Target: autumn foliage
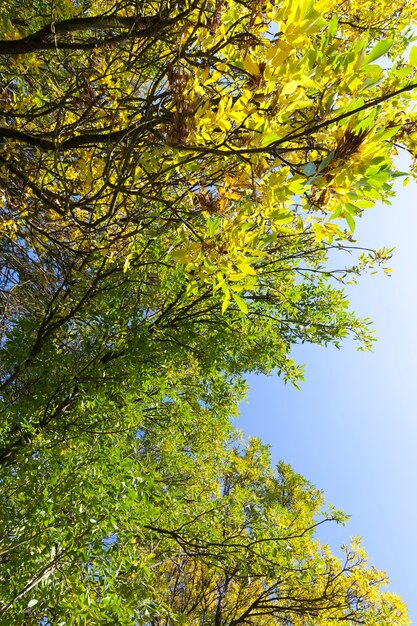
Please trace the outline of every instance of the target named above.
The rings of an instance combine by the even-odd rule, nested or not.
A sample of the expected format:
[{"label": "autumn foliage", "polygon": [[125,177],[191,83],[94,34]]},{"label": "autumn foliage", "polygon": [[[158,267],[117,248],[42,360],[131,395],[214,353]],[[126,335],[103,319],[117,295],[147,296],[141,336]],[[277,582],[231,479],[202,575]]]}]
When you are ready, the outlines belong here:
[{"label": "autumn foliage", "polygon": [[[356,219],[377,202],[390,202],[395,179],[413,175],[417,133],[415,106],[417,47],[413,46],[416,1],[242,0],[21,0],[4,0],[0,7],[0,230],[1,474],[0,579],[2,624],[176,624],[330,626],[341,623],[408,624],[402,601],[381,589],[387,577],[369,566],[361,545],[354,541],[340,560],[314,538],[314,528],[325,521],[344,521],[340,512],[326,512],[321,494],[283,463],[274,474],[266,448],[258,442],[242,443],[229,424],[243,393],[242,374],[250,371],[279,374],[296,384],[303,374],[290,355],[296,343],[337,344],[350,335],[365,349],[373,342],[369,324],[349,310],[343,286],[371,268],[386,267],[390,250],[358,250],[354,238]],[[398,171],[394,160],[400,149],[413,157],[409,173]]]}]

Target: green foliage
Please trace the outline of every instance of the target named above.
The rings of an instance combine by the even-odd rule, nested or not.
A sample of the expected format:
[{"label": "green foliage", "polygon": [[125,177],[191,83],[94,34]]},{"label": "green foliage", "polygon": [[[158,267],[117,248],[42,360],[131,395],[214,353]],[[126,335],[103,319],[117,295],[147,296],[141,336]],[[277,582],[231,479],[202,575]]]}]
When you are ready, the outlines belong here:
[{"label": "green foliage", "polygon": [[200,624],[217,619],[219,624],[259,623],[332,624],[344,615],[373,624],[407,624],[404,606],[396,597],[379,589],[387,582],[384,574],[368,567],[365,553],[357,541],[344,549],[344,558],[337,558],[314,538],[314,529],[324,522],[344,520],[339,511],[324,512],[322,494],[282,462],[274,473],[267,448],[255,440],[245,445],[234,443],[228,419],[234,400],[225,401],[220,389],[213,390],[211,407],[201,406],[192,394],[179,385],[173,394],[145,412],[136,432],[87,435],[51,447],[49,442],[37,441],[37,450],[11,471],[4,483],[2,543],[3,577],[2,590],[4,623],[40,623],[40,619],[52,624],[128,624],[165,621],[169,624],[183,623]]}]

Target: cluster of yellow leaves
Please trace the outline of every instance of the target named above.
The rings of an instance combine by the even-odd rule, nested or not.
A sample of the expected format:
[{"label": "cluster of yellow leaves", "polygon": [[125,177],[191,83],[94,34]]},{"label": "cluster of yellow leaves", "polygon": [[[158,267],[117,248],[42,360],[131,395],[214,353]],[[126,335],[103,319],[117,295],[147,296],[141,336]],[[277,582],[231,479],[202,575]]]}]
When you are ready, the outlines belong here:
[{"label": "cluster of yellow leaves", "polygon": [[[394,42],[391,29],[404,27],[404,14],[415,17],[415,5],[384,7],[384,27],[387,37],[377,42],[370,34],[374,24],[365,19],[357,29],[345,26],[347,13],[340,16],[325,2],[285,2],[275,5],[268,3],[251,23],[250,43],[235,45],[243,35],[239,30],[239,7],[232,3],[223,12],[221,26],[214,33],[198,29],[199,53],[206,59],[216,48],[216,62],[210,67],[206,62],[188,74],[187,95],[195,110],[192,127],[183,148],[192,151],[219,155],[212,162],[213,173],[224,162],[226,172],[233,170],[237,201],[219,204],[220,226],[215,229],[215,244],[210,231],[197,239],[185,228],[190,243],[175,255],[190,270],[209,282],[211,270],[215,290],[223,280],[234,282],[238,277],[236,257],[247,268],[241,272],[242,289],[250,288],[258,261],[265,256],[265,240],[271,233],[284,234],[299,232],[311,223],[317,242],[348,239],[355,227],[355,218],[378,200],[387,200],[391,193],[394,149],[390,140],[400,132],[405,114],[399,108],[399,100],[385,100],[368,107],[367,103],[409,84],[414,79],[414,66],[405,64],[400,70],[395,64],[374,63],[395,45],[398,49],[401,31]],[[249,223],[255,226],[257,235],[249,240],[238,230],[246,231]],[[230,300],[230,288],[225,288],[224,309]],[[342,3],[344,12],[351,10],[357,20],[357,10]]]},{"label": "cluster of yellow leaves", "polygon": [[[278,476],[271,470],[268,449],[255,439],[243,451],[233,450],[227,453],[227,462],[222,466],[221,491],[212,491],[216,484],[209,480],[200,487],[198,509],[190,500],[183,512],[190,521],[181,527],[185,533],[184,541],[199,537],[199,542],[165,560],[158,556],[156,593],[163,606],[176,616],[178,623],[199,624],[203,615],[220,615],[223,623],[246,616],[247,621],[264,626],[286,620],[293,626],[313,623],[317,626],[334,626],[344,619],[349,623],[358,621],[375,626],[392,624],[408,626],[409,622],[404,605],[398,597],[383,590],[388,581],[385,574],[369,566],[367,556],[359,540],[355,538],[343,549],[341,558],[335,556],[327,545],[322,545],[313,535],[316,518],[323,504],[322,494],[284,463],[278,466]],[[208,497],[209,507],[201,505]],[[162,542],[156,550],[164,551]]]},{"label": "cluster of yellow leaves", "polygon": [[[46,71],[45,59],[36,54],[14,60],[29,62],[27,70],[4,93],[15,131],[54,139],[56,151],[40,157],[37,171],[33,173],[37,188],[47,188],[58,208],[45,220],[81,248],[96,246],[113,258],[134,254],[135,244],[125,246],[118,238],[137,238],[142,207],[162,238],[170,231],[169,262],[179,263],[186,270],[191,291],[203,282],[223,292],[223,311],[232,300],[246,313],[245,293],[256,286],[260,267],[276,258],[277,247],[310,231],[318,244],[349,241],[361,212],[379,200],[389,201],[395,168],[392,160],[399,143],[414,153],[417,133],[412,108],[413,90],[392,96],[415,81],[416,54],[403,58],[411,37],[408,27],[416,18],[416,1],[386,3],[315,0],[286,0],[246,6],[235,2],[177,8],[169,19],[186,11],[186,19],[175,24],[167,37],[155,41],[150,58],[142,54],[143,43],[139,37],[124,45],[100,46],[90,52],[76,51],[57,65],[57,75]],[[94,3],[89,14],[98,15],[117,7],[109,0]],[[16,143],[8,140],[8,159],[17,165],[21,155]],[[74,3],[60,5],[56,18],[77,14]],[[91,136],[95,137],[81,145],[62,149],[70,140]],[[146,18],[157,13],[159,4],[149,3],[143,8]],[[133,8],[128,4],[116,8],[121,16],[134,16]],[[122,259],[123,270],[128,271],[132,256]],[[33,193],[33,184],[24,186],[28,199]],[[26,33],[12,31],[13,38]]]}]

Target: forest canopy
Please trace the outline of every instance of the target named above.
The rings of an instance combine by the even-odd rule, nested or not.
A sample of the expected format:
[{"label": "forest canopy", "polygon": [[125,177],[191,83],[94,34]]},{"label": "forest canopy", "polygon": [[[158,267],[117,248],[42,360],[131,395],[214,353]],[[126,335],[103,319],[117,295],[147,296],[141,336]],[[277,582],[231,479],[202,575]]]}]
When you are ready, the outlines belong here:
[{"label": "forest canopy", "polygon": [[[339,344],[350,335],[366,350],[374,340],[368,322],[350,311],[344,286],[380,266],[389,274],[390,249],[360,249],[354,239],[355,223],[366,209],[392,198],[394,181],[415,175],[417,47],[413,45],[416,1],[292,0],[3,0],[0,7],[0,398],[2,417],[0,435],[0,624],[92,624],[333,626],[337,624],[408,625],[405,607],[397,597],[383,589],[387,576],[369,565],[364,550],[356,539],[338,558],[314,537],[316,525],[345,521],[342,513],[326,506],[321,493],[284,463],[273,470],[267,447],[257,440],[245,441],[231,426],[245,389],[245,373],[276,373],[296,385],[303,373],[290,354],[296,343]],[[401,149],[411,156],[410,172],[399,172],[394,159]]]}]

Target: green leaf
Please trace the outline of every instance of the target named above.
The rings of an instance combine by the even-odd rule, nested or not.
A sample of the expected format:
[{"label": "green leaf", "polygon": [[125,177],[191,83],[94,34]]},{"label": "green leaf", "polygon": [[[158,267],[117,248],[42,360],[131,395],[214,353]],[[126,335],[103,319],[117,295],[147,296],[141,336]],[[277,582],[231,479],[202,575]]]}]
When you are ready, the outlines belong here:
[{"label": "green leaf", "polygon": [[373,79],[378,79],[382,77],[383,73],[383,68],[380,66],[376,64],[369,64],[364,67],[364,71],[367,76]]},{"label": "green leaf", "polygon": [[417,67],[417,46],[413,46],[411,49],[409,59],[410,64],[414,66],[415,67]]},{"label": "green leaf", "polygon": [[331,151],[323,160],[320,164],[318,170],[319,172],[323,171],[332,160],[334,156],[334,151]]},{"label": "green leaf", "polygon": [[368,64],[387,53],[391,47],[393,43],[393,38],[382,40],[378,42],[367,56],[365,57],[364,64]]},{"label": "green leaf", "polygon": [[207,230],[209,235],[212,236],[218,229],[220,224],[220,220],[218,216],[210,216],[207,220]]},{"label": "green leaf", "polygon": [[375,134],[374,139],[378,139],[378,141],[381,141],[390,139],[402,128],[400,124],[395,126],[391,126],[390,128],[384,129]]},{"label": "green leaf", "polygon": [[352,233],[355,231],[355,221],[352,216],[351,214],[346,211],[344,214],[346,221]]},{"label": "green leaf", "polygon": [[313,163],[312,162],[305,164],[302,168],[303,172],[308,176],[315,174],[316,170],[316,165]]},{"label": "green leaf", "polygon": [[239,308],[244,314],[248,314],[248,307],[244,299],[236,293],[233,293],[232,296]]},{"label": "green leaf", "polygon": [[331,38],[336,34],[338,25],[338,18],[337,14],[334,14],[332,18],[328,24],[328,33]]},{"label": "green leaf", "polygon": [[268,135],[264,135],[261,141],[261,147],[265,147],[277,141],[282,137],[276,133],[272,133]]}]

